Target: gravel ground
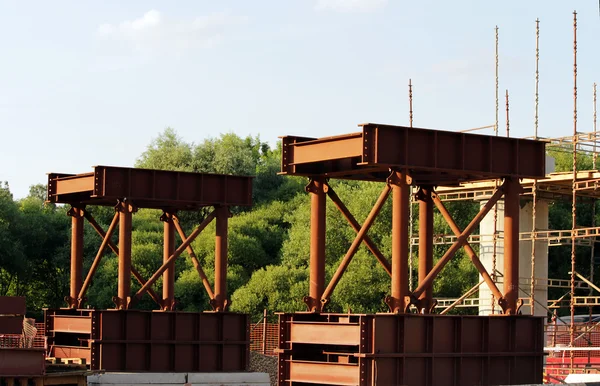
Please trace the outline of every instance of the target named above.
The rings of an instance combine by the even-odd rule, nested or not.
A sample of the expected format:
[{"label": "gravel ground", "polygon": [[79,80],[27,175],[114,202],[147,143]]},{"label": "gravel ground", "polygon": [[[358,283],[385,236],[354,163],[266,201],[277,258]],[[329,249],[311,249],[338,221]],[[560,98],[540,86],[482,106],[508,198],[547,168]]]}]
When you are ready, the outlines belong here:
[{"label": "gravel ground", "polygon": [[277,386],[277,372],[278,368],[277,361],[277,357],[266,356],[252,351],[250,351],[250,364],[249,371],[256,372],[261,372],[269,374],[272,386]]}]

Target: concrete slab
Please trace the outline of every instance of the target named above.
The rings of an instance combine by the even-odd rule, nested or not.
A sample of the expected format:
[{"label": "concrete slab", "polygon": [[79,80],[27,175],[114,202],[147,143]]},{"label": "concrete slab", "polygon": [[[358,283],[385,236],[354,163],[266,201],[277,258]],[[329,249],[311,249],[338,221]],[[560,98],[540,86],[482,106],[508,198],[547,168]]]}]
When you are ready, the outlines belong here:
[{"label": "concrete slab", "polygon": [[153,386],[172,386],[176,385],[187,386],[270,386],[269,374],[265,373],[244,372],[242,373],[228,373],[224,372],[222,373],[107,373],[88,376],[87,382],[89,386],[138,386],[142,384],[149,384]]},{"label": "concrete slab", "polygon": [[183,384],[187,383],[187,373],[116,373],[111,372],[102,374],[88,376],[88,384],[92,383],[97,384],[117,384],[121,385],[128,384],[143,384],[162,385]]},{"label": "concrete slab", "polygon": [[266,373],[255,373],[250,372],[246,373],[188,373],[188,383],[193,384],[200,384],[204,385],[209,384],[252,384],[270,383],[269,375]]}]

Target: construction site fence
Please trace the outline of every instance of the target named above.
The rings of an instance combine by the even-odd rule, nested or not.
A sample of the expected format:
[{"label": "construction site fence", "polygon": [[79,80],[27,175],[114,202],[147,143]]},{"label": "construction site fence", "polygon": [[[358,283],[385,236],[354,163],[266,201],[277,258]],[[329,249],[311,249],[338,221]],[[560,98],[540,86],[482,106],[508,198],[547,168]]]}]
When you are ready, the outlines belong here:
[{"label": "construction site fence", "polygon": [[251,326],[250,339],[250,350],[259,353],[270,356],[278,356],[275,351],[278,347],[278,330],[279,328],[277,323],[266,323],[266,334],[264,334],[265,325],[264,321]]},{"label": "construction site fence", "polygon": [[[47,349],[47,341],[45,335],[45,330],[44,323],[35,323],[35,331],[25,331],[21,334],[0,334],[0,347],[7,348],[40,348]],[[23,325],[27,327],[27,324]]]},{"label": "construction site fence", "polygon": [[545,346],[547,351],[545,370],[545,376],[549,381],[554,380],[562,380],[569,374],[592,373],[600,373],[600,323],[578,323],[574,324],[574,334],[573,343],[571,346],[571,328],[570,324],[560,324],[548,323],[545,328],[546,338],[546,342]]}]

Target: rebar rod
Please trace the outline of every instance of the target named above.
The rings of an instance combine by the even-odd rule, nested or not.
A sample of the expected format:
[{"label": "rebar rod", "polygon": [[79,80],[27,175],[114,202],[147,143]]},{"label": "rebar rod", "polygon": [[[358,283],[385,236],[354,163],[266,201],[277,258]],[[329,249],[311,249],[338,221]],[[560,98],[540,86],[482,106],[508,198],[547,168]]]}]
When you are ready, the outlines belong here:
[{"label": "rebar rod", "polygon": [[[498,25],[495,28],[495,91],[496,95],[495,114],[495,125],[494,132],[496,136],[498,136],[499,118],[499,42]],[[493,231],[492,242],[493,246],[492,251],[492,279],[495,283],[497,280],[496,268],[497,264],[497,228],[498,208],[496,203],[493,212]],[[491,302],[491,314],[495,314],[495,306],[496,300],[492,295]],[[498,181],[496,178],[495,183],[495,190],[498,186]]]},{"label": "rebar rod", "polygon": [[[576,258],[575,227],[576,229],[576,197],[577,159],[577,143],[578,139],[577,132],[577,14],[575,10],[573,13],[573,99],[573,159],[572,200],[572,219],[571,250],[571,277],[570,300],[570,346],[573,347],[575,331],[574,324],[575,304],[574,300],[575,284]],[[571,350],[570,355],[570,367],[572,372],[574,365],[574,354]]]},{"label": "rebar rod", "polygon": [[[532,187],[532,229],[531,252],[531,278],[530,293],[531,315],[535,314],[535,273],[536,237],[536,233],[537,229],[536,222],[537,198],[537,179],[534,179]],[[539,19],[536,19],[536,55],[535,78],[535,106],[534,129],[534,140],[538,140],[539,112],[539,35],[540,37]]]}]

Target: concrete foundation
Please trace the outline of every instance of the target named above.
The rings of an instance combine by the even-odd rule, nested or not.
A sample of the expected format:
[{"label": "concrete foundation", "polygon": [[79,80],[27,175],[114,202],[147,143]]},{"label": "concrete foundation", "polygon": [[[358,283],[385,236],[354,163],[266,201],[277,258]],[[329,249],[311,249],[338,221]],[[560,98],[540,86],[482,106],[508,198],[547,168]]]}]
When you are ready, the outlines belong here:
[{"label": "concrete foundation", "polygon": [[[548,241],[536,241],[535,248],[535,276],[536,280],[535,291],[535,306],[533,316],[547,316],[546,306],[548,297],[547,290],[548,268]],[[491,210],[480,224],[481,242],[480,247],[480,257],[483,264],[491,276],[493,269],[493,260],[494,250],[493,246],[494,214]],[[530,290],[532,241],[519,241],[519,298],[529,298]],[[502,278],[504,265],[503,230],[504,224],[504,202],[499,200],[498,205],[496,228],[498,235],[496,246],[496,269],[499,273],[497,279],[498,288],[503,291],[503,282]],[[531,232],[533,219],[532,214],[533,204],[531,200],[522,200],[519,220],[520,232]],[[479,296],[480,300],[479,315],[488,315],[492,313],[492,295],[485,283],[480,286]],[[548,229],[548,201],[538,200],[536,206],[536,229],[541,230]],[[531,315],[531,307],[523,305],[520,312],[525,315]],[[501,313],[500,307],[496,304],[494,313]],[[481,201],[482,206],[486,203]]]},{"label": "concrete foundation", "polygon": [[191,386],[195,385],[202,386],[270,386],[269,374],[263,373],[241,372],[233,373],[221,372],[223,373],[107,373],[88,376],[87,380],[88,386],[136,386],[144,384],[149,384],[153,386],[172,386],[176,385],[187,386]]}]

